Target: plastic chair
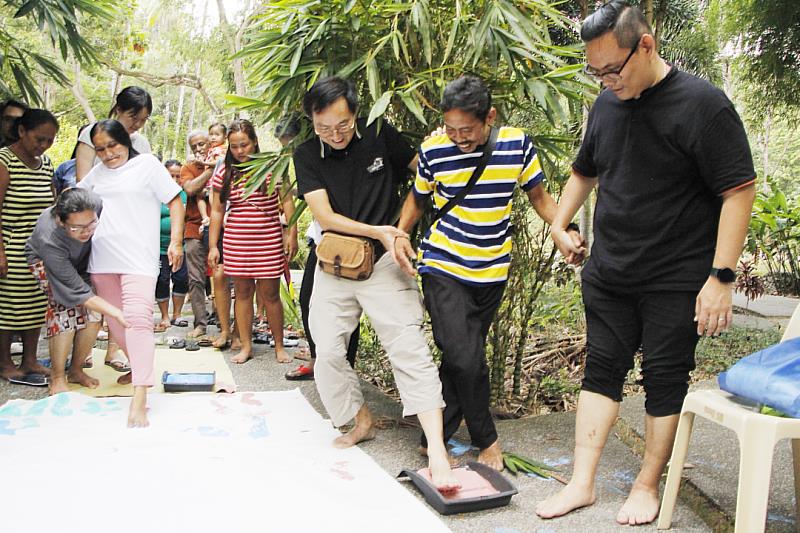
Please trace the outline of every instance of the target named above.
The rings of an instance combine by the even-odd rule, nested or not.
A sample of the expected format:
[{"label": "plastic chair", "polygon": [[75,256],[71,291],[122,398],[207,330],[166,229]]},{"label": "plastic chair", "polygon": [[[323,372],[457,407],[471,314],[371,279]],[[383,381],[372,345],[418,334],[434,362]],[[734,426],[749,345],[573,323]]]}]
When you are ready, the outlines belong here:
[{"label": "plastic chair", "polygon": [[[754,407],[737,402],[734,396],[721,390],[703,390],[689,393],[685,399],[680,416],[657,525],[657,529],[670,529],[685,461],[687,454],[695,415],[733,430],[739,439],[740,449],[740,463],[735,524],[735,533],[754,533],[765,529],[773,457],[775,444],[786,437],[792,440],[796,505],[800,504],[800,419],[782,418],[759,414]],[[795,310],[785,331],[782,340],[800,336],[800,304]],[[796,525],[800,528],[800,506],[796,506]]]}]

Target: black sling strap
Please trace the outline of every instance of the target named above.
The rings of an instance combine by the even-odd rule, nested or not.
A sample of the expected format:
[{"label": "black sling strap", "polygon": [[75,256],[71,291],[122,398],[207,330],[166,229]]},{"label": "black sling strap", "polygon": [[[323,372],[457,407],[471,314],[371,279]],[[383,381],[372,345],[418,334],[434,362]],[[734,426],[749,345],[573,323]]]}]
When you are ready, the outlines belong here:
[{"label": "black sling strap", "polygon": [[432,225],[436,220],[441,218],[466,197],[474,187],[484,171],[493,153],[498,135],[498,128],[492,127],[482,155],[469,180],[465,186],[439,210],[435,212],[431,222]]}]

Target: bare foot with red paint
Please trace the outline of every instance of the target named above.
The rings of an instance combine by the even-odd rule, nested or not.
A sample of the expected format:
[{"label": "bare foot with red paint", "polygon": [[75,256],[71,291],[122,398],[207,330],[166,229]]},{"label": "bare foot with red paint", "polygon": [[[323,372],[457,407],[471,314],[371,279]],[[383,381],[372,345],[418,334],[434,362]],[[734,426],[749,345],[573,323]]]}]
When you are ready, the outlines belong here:
[{"label": "bare foot with red paint", "polygon": [[553,518],[561,516],[579,508],[591,505],[595,502],[596,498],[593,487],[580,487],[571,482],[556,494],[538,504],[535,510],[536,514],[542,518]]},{"label": "bare foot with red paint", "polygon": [[497,440],[488,447],[480,451],[478,458],[478,462],[488,466],[498,471],[502,471],[504,468],[504,464],[502,455],[502,451],[499,444],[499,440]]},{"label": "bare foot with red paint", "polygon": [[452,494],[458,491],[461,486],[452,471],[449,456],[445,450],[443,450],[435,453],[431,452],[428,457],[429,461],[429,468],[433,485],[443,494]]},{"label": "bare foot with red paint", "polygon": [[630,525],[639,525],[651,523],[656,519],[659,509],[659,498],[657,490],[650,489],[635,483],[626,501],[621,508],[616,519],[618,523]]}]

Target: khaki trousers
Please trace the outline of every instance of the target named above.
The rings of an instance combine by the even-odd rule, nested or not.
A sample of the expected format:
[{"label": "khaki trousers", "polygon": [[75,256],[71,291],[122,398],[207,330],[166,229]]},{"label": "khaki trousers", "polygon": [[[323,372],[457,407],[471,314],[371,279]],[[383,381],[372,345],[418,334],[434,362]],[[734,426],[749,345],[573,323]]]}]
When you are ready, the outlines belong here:
[{"label": "khaki trousers", "polygon": [[334,425],[338,427],[351,421],[364,403],[357,373],[349,365],[346,358],[348,341],[363,312],[367,315],[389,358],[403,406],[403,415],[408,416],[444,407],[438,370],[432,359],[423,331],[424,313],[420,292],[415,279],[402,272],[388,252],[377,261],[372,275],[368,280],[356,281],[341,279],[316,269],[310,308],[310,325],[316,345],[317,358],[314,369],[316,385],[323,403]]}]

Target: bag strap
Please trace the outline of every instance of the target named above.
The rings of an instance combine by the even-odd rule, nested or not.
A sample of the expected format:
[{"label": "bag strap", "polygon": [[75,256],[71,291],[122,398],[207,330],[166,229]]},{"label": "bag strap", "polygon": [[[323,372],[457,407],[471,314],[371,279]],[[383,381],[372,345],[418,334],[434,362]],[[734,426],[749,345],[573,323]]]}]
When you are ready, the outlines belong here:
[{"label": "bag strap", "polygon": [[435,212],[431,220],[431,224],[441,218],[466,197],[474,187],[484,171],[493,153],[498,135],[498,128],[492,127],[482,155],[475,168],[469,180],[465,186],[439,210]]}]

